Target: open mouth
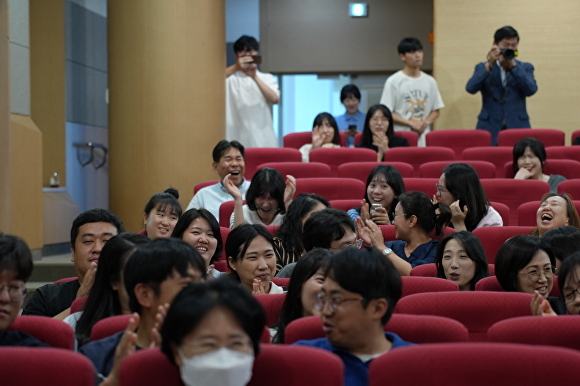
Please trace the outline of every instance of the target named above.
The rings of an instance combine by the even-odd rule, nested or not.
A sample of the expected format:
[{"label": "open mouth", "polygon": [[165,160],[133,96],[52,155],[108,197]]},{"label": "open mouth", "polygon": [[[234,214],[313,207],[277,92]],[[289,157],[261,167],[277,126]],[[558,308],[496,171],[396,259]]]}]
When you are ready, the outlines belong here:
[{"label": "open mouth", "polygon": [[536,288],[536,291],[538,291],[540,295],[544,296],[545,295],[548,293],[548,289],[547,286],[544,286]]},{"label": "open mouth", "polygon": [[372,201],[377,203],[382,201],[383,199],[382,197],[378,198],[376,197],[372,197]]},{"label": "open mouth", "polygon": [[457,273],[451,273],[449,276],[450,280],[456,281],[459,280],[460,275]]},{"label": "open mouth", "polygon": [[548,223],[553,220],[553,216],[551,214],[547,213],[543,213],[541,216],[541,219],[542,223]]},{"label": "open mouth", "polygon": [[230,173],[232,176],[236,176],[240,175],[240,171],[238,170],[233,170],[235,171],[230,171]]},{"label": "open mouth", "polygon": [[195,248],[201,253],[207,252],[208,250],[208,248],[203,246],[199,246]]},{"label": "open mouth", "polygon": [[263,274],[258,275],[255,277],[263,282],[268,280],[270,276],[268,273],[265,273]]}]

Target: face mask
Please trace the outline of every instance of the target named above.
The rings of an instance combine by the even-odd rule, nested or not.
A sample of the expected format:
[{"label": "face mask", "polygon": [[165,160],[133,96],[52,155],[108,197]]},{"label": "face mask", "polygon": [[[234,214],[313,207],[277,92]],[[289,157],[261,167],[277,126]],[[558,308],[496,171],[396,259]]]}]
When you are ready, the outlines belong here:
[{"label": "face mask", "polygon": [[251,380],[254,359],[253,355],[226,348],[222,348],[203,354],[196,355],[190,358],[185,358],[180,347],[178,353],[183,364],[180,368],[181,378],[185,385],[190,386],[212,386],[216,385],[225,386],[244,386]]}]

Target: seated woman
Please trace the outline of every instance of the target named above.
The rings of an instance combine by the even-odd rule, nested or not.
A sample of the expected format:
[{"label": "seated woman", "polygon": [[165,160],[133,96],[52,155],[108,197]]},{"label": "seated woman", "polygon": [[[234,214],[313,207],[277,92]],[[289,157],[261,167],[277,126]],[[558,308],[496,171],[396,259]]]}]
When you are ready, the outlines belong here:
[{"label": "seated woman", "polygon": [[419,265],[435,262],[436,249],[438,241],[431,238],[431,233],[435,228],[435,235],[442,235],[445,224],[449,221],[451,214],[449,208],[444,203],[433,204],[427,195],[421,192],[411,191],[402,194],[395,209],[395,217],[393,222],[396,232],[396,240],[385,243],[381,230],[373,221],[369,220],[364,221],[357,217],[357,231],[367,246],[371,246],[380,250],[394,265],[401,276],[408,276],[412,268]]},{"label": "seated woman", "polygon": [[229,175],[224,178],[223,184],[228,193],[234,197],[235,207],[230,219],[230,228],[234,228],[242,224],[277,225],[281,225],[287,208],[292,201],[292,198],[296,190],[296,181],[293,176],[288,175],[285,183],[281,174],[277,170],[270,168],[262,168],[257,171],[253,178],[246,194],[246,200],[247,204],[243,206],[243,200],[242,195],[238,188],[230,181]]},{"label": "seated woman", "polygon": [[280,318],[275,327],[276,333],[272,339],[273,343],[284,343],[284,335],[286,326],[294,320],[306,316],[318,315],[321,313],[314,307],[315,301],[315,297],[321,290],[322,285],[324,281],[324,273],[327,264],[333,253],[325,249],[320,248],[311,250],[300,259],[292,273],[285,301],[280,314]]},{"label": "seated woman", "polygon": [[340,136],[337,124],[335,119],[331,114],[324,112],[317,115],[314,120],[312,134],[312,143],[303,145],[299,150],[302,153],[302,162],[309,162],[309,155],[311,150],[321,148],[340,148]]},{"label": "seated woman", "polygon": [[391,148],[409,146],[409,144],[406,138],[400,137],[394,135],[394,125],[391,111],[384,105],[378,104],[370,107],[366,116],[361,142],[356,147],[368,148],[377,151],[377,162],[383,161],[385,153]]},{"label": "seated woman", "polygon": [[543,299],[547,299],[551,304],[552,308],[559,314],[565,313],[565,306],[555,297],[550,297],[549,295],[553,287],[553,280],[555,269],[555,259],[551,249],[545,244],[541,238],[527,235],[517,235],[507,240],[499,249],[495,261],[495,274],[498,281],[504,290],[510,292],[523,292],[531,294],[538,293]]},{"label": "seated woman", "polygon": [[546,152],[543,144],[538,140],[530,137],[521,139],[514,145],[513,152],[513,159],[512,168],[515,175],[514,179],[530,179],[539,180],[549,183],[551,192],[557,192],[557,185],[561,182],[567,179],[560,175],[548,175],[543,173],[544,165],[546,158]]},{"label": "seated woman", "polygon": [[530,235],[537,236],[543,236],[548,230],[565,226],[572,226],[580,229],[580,217],[571,198],[566,194],[561,194],[550,192],[542,196],[540,206],[537,211],[536,216],[536,221],[537,225],[530,233]]},{"label": "seated woman", "polygon": [[170,362],[178,366],[183,383],[188,386],[227,385],[245,386],[251,379],[254,359],[259,352],[260,340],[266,320],[266,316],[258,301],[224,277],[206,284],[191,284],[184,288],[174,299],[168,311],[161,329],[161,350],[168,358]]},{"label": "seated woman", "polygon": [[570,226],[564,226],[562,227],[554,228],[545,232],[542,238],[547,245],[552,249],[556,262],[556,272],[560,272],[560,268],[564,260],[569,256],[575,252],[580,251],[580,229]]},{"label": "seated woman", "polygon": [[226,247],[227,263],[230,271],[229,276],[238,282],[245,288],[255,294],[276,294],[285,292],[283,288],[278,286],[271,281],[276,274],[276,258],[274,250],[272,237],[266,228],[260,225],[252,224],[243,224],[231,231],[226,242]]},{"label": "seated woman", "polygon": [[329,207],[329,203],[325,198],[315,194],[307,193],[301,193],[289,206],[281,226],[273,239],[274,243],[274,248],[277,260],[277,271],[280,271],[284,266],[298,261],[304,252],[304,247],[302,241],[302,229],[304,224],[311,214]]},{"label": "seated woman", "polygon": [[390,225],[394,218],[394,210],[398,202],[398,197],[405,192],[405,188],[403,179],[398,170],[390,165],[377,165],[370,173],[367,178],[365,197],[361,203],[361,207],[352,209],[347,212],[354,222],[358,216],[365,220],[370,218],[375,224],[382,225]]},{"label": "seated woman", "polygon": [[112,316],[131,313],[128,304],[128,296],[126,292],[122,275],[125,263],[129,257],[135,250],[137,246],[151,241],[147,236],[131,233],[123,233],[111,238],[105,245],[100,254],[98,268],[83,311],[77,312],[68,316],[63,320],[74,328],[79,347],[89,342],[92,328],[99,320]]},{"label": "seated woman", "polygon": [[453,228],[457,231],[463,230],[472,231],[477,228],[489,226],[503,226],[503,221],[500,215],[490,204],[482,186],[476,171],[472,166],[464,163],[454,163],[445,167],[437,185],[436,200],[444,203],[451,208],[452,216],[451,221]]},{"label": "seated woman", "polygon": [[211,277],[216,278],[222,273],[214,268],[213,263],[219,259],[223,249],[223,243],[219,224],[211,212],[203,208],[199,209],[192,208],[188,210],[181,216],[174,229],[171,237],[179,238],[184,240],[199,252],[205,263],[208,278]]},{"label": "seated woman", "polygon": [[[576,252],[565,259],[559,272],[558,282],[566,308],[568,314],[573,315],[580,315],[580,252]],[[531,303],[532,314],[540,316],[557,316],[550,304],[550,302],[545,300],[536,290]]]},{"label": "seated woman", "polygon": [[164,192],[153,194],[144,209],[144,218],[145,230],[140,232],[153,240],[157,238],[170,237],[174,227],[182,213],[182,207],[178,200],[179,194],[177,190],[173,188],[167,188]]},{"label": "seated woman", "polygon": [[489,276],[489,270],[487,258],[482,244],[478,237],[467,231],[460,231],[451,234],[443,238],[438,245],[436,254],[435,263],[437,267],[437,277],[446,279],[455,282],[461,291],[471,291],[475,290],[475,284],[482,278]]}]

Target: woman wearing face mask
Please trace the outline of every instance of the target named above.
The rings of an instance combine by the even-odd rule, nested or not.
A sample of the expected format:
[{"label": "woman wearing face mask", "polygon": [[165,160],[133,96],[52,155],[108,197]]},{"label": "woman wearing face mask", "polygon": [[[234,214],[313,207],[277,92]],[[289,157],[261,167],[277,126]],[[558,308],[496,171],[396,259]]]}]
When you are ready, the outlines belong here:
[{"label": "woman wearing face mask", "polygon": [[167,188],[164,192],[154,194],[150,199],[144,209],[144,217],[145,231],[140,233],[147,235],[152,240],[157,238],[170,237],[174,227],[182,213],[182,207],[178,200],[179,194],[177,190],[173,188]]},{"label": "woman wearing face mask", "polygon": [[544,165],[546,158],[546,153],[543,143],[534,138],[523,138],[514,145],[513,152],[513,159],[512,168],[515,175],[513,179],[533,179],[547,182],[550,186],[550,192],[557,192],[557,185],[561,182],[567,179],[560,175],[548,175],[543,173]]},{"label": "woman wearing face mask", "polygon": [[182,381],[187,386],[244,386],[251,380],[254,358],[259,352],[259,342],[267,318],[262,308],[252,295],[244,291],[240,291],[238,286],[223,278],[204,284],[192,284],[183,289],[174,299],[168,311],[160,332],[162,340],[161,349],[167,356],[170,361],[179,367]]},{"label": "woman wearing face mask", "polygon": [[377,162],[383,161],[385,153],[392,147],[399,147],[410,146],[406,138],[400,137],[394,135],[394,125],[391,111],[384,105],[378,104],[370,107],[367,113],[365,121],[361,143],[356,146],[359,147],[368,148],[377,151]]},{"label": "woman wearing face mask", "polygon": [[324,278],[324,272],[328,262],[332,257],[332,252],[322,248],[318,248],[310,251],[301,257],[292,273],[285,301],[280,314],[280,318],[275,327],[275,334],[272,340],[275,343],[284,343],[284,337],[285,329],[289,323],[296,319],[307,316],[320,315],[319,311],[314,307],[316,294],[320,293]]},{"label": "woman wearing face mask", "polygon": [[270,168],[262,168],[256,172],[246,194],[246,200],[247,204],[243,205],[242,195],[238,188],[229,180],[229,175],[224,178],[223,184],[226,189],[234,198],[235,204],[234,211],[230,219],[230,228],[234,228],[242,224],[281,225],[287,208],[292,201],[292,198],[296,190],[296,181],[293,176],[287,175],[287,179],[285,183],[281,174],[277,170]]},{"label": "woman wearing face mask", "polygon": [[309,155],[311,150],[321,148],[340,148],[340,136],[337,124],[333,116],[326,112],[324,112],[317,115],[314,120],[312,134],[312,143],[303,145],[299,150],[302,153],[302,162],[309,162]]},{"label": "woman wearing face mask", "polygon": [[541,199],[541,203],[536,215],[537,226],[530,232],[531,235],[536,236],[543,236],[548,230],[564,226],[572,226],[580,229],[580,218],[574,204],[571,199],[567,194],[560,194],[551,192],[545,194]]},{"label": "woman wearing face mask", "polygon": [[205,263],[208,277],[218,278],[221,273],[214,268],[213,263],[219,259],[223,249],[223,244],[219,224],[211,212],[203,208],[199,209],[194,208],[186,211],[180,218],[173,231],[172,237],[183,239],[200,253]]},{"label": "woman wearing face mask", "polygon": [[482,278],[489,276],[489,269],[487,260],[483,246],[478,238],[470,232],[466,231],[459,231],[451,234],[442,239],[438,245],[435,260],[437,268],[437,277],[446,279],[455,282],[461,291],[471,291],[475,290],[475,284]]},{"label": "woman wearing face mask", "polygon": [[230,232],[226,242],[226,249],[227,261],[230,272],[229,276],[254,294],[272,294],[283,293],[284,289],[271,281],[276,274],[276,257],[274,250],[272,237],[266,228],[260,225],[253,224],[243,224]]}]

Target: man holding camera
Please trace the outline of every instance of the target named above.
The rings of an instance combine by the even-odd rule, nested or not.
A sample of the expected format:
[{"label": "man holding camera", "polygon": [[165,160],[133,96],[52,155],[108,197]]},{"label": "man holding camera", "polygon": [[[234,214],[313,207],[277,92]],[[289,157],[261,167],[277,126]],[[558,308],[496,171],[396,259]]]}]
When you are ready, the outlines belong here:
[{"label": "man holding camera", "polygon": [[486,130],[492,134],[492,146],[497,145],[497,139],[499,131],[511,128],[531,128],[529,117],[526,110],[526,98],[534,94],[538,90],[534,76],[534,68],[531,63],[523,62],[514,59],[518,54],[519,35],[513,27],[506,26],[497,30],[494,35],[494,42],[490,51],[487,55],[487,61],[477,64],[473,75],[466,85],[467,92],[474,94],[480,90],[482,95],[482,107],[476,128]]},{"label": "man holding camera", "polygon": [[261,57],[258,52],[259,45],[256,39],[250,36],[244,35],[237,40],[233,46],[237,61],[234,65],[226,68],[226,137],[228,141],[240,141],[248,147],[278,147],[278,141],[274,132],[271,109],[271,104],[277,104],[279,100],[279,90],[277,82],[272,74],[260,72],[257,68],[257,64],[261,63]]}]

